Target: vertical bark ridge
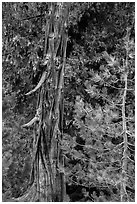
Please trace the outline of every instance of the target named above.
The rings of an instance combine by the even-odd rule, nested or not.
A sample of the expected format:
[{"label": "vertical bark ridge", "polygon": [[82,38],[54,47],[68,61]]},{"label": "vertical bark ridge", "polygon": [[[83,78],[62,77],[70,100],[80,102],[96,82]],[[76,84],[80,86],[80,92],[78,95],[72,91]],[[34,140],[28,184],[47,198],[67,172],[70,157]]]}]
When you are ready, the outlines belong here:
[{"label": "vertical bark ridge", "polygon": [[15,201],[20,201],[59,202],[63,202],[65,197],[65,178],[64,172],[60,172],[60,166],[64,165],[63,153],[61,149],[61,142],[63,135],[63,108],[64,104],[63,100],[64,76],[65,64],[66,60],[67,38],[67,28],[69,4],[67,3],[49,3],[49,13],[45,13],[46,22],[45,29],[44,56],[42,62],[45,67],[43,71],[46,76],[42,82],[39,87],[34,89],[27,94],[28,95],[38,91],[38,96],[36,108],[36,114],[38,118],[38,121],[34,122],[34,133],[32,163],[32,167],[30,179],[30,185],[29,189],[24,196]]}]

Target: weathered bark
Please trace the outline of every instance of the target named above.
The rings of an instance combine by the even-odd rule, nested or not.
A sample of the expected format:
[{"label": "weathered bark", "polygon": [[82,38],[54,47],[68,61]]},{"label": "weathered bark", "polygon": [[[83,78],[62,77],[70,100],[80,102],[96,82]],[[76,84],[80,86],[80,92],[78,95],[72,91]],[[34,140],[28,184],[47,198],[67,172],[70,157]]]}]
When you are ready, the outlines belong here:
[{"label": "weathered bark", "polygon": [[[65,196],[66,192],[65,187],[65,177],[64,172],[61,171],[60,167],[64,166],[64,162],[63,153],[61,149],[61,142],[63,134],[63,99],[64,77],[65,62],[66,58],[67,38],[67,33],[68,13],[68,3],[51,3],[50,6],[49,12],[46,16],[45,35],[45,44],[43,64],[45,68],[40,81],[37,86],[33,90],[26,94],[27,95],[34,93],[35,91],[39,91],[38,95],[37,110],[39,110],[38,121],[33,120],[34,130],[33,155],[32,168],[30,182],[30,186],[28,190],[25,195],[13,201],[30,201],[39,201],[54,202],[56,201],[61,202],[65,201]],[[28,123],[23,127],[29,127]]]}]

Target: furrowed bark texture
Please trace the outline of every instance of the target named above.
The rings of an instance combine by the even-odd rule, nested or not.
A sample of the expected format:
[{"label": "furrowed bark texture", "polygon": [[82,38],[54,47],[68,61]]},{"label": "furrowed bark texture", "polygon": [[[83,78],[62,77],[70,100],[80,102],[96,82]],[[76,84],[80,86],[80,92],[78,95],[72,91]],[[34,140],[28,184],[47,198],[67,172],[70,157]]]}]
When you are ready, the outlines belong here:
[{"label": "furrowed bark texture", "polygon": [[32,119],[33,121],[24,125],[23,127],[28,127],[33,124],[34,126],[33,156],[31,175],[29,188],[25,195],[13,201],[24,202],[24,201],[35,202],[44,202],[42,201],[51,202],[61,202],[65,201],[65,196],[66,192],[65,185],[65,176],[60,167],[64,166],[64,162],[63,153],[61,149],[61,142],[63,134],[63,99],[64,77],[65,62],[66,58],[67,38],[67,30],[69,3],[50,3],[49,13],[45,15],[46,24],[45,27],[45,31],[44,58],[42,62],[44,64],[45,68],[39,83],[33,90],[26,94],[27,95],[32,94],[38,90],[38,96],[37,107],[38,113],[35,117],[39,120],[36,121]]}]

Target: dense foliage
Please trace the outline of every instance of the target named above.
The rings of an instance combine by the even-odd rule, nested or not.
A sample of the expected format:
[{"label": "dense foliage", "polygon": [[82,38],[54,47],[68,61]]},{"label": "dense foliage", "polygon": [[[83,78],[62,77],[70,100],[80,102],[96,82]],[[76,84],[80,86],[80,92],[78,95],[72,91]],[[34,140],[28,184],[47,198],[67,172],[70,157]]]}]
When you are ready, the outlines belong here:
[{"label": "dense foliage", "polygon": [[[65,69],[64,118],[64,135],[62,143],[62,147],[65,157],[65,170],[62,166],[60,170],[65,172],[67,187],[67,193],[72,201],[134,201],[135,193],[135,161],[134,157],[135,149],[134,145],[135,135],[134,119],[135,111],[134,93],[135,75],[135,64],[134,48],[135,44],[134,27],[134,3],[96,3],[71,3],[69,18],[67,56],[67,61]],[[47,3],[29,3],[25,2],[15,3],[2,3],[3,19],[3,90],[3,194],[3,200],[7,200],[13,197],[17,197],[23,194],[27,189],[31,166],[32,148],[32,139],[33,127],[28,130],[24,130],[21,125],[28,121],[34,116],[37,93],[26,98],[25,93],[35,87],[39,80],[42,72],[42,68],[40,62],[43,57],[44,47],[44,14],[47,10]]]}]

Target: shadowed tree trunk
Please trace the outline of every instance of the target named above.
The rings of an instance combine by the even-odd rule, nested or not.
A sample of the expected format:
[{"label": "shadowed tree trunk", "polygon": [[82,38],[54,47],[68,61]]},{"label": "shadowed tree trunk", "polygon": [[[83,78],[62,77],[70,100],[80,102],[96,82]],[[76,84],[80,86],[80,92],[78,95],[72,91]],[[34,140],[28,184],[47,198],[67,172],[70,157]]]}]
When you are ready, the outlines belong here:
[{"label": "shadowed tree trunk", "polygon": [[66,192],[65,185],[65,177],[63,169],[64,163],[63,153],[61,149],[61,144],[63,133],[63,99],[64,77],[64,72],[66,56],[67,38],[67,34],[68,12],[68,3],[49,3],[49,12],[45,14],[45,19],[46,23],[45,28],[45,36],[44,55],[43,59],[41,63],[44,68],[41,78],[37,86],[32,90],[25,95],[29,95],[32,94],[38,90],[38,97],[35,117],[29,122],[22,127],[28,127],[34,125],[33,155],[32,168],[31,173],[30,184],[28,190],[26,194],[15,200],[20,202],[29,201],[29,202],[36,201],[43,202],[41,201],[52,202],[61,202],[65,201],[65,197]]}]

